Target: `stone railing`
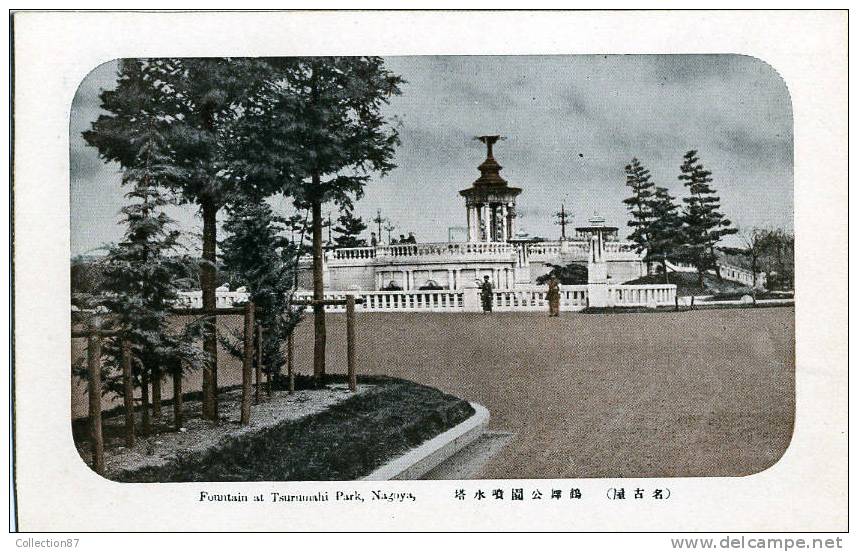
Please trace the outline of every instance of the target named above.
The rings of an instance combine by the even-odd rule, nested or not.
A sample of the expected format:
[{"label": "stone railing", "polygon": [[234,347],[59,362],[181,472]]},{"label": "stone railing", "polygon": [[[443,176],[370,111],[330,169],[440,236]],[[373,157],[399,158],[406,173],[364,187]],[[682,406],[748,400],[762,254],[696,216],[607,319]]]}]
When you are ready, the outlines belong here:
[{"label": "stone railing", "polygon": [[[242,291],[226,291],[218,290],[216,293],[216,308],[228,308],[247,301],[249,297],[249,293]],[[179,308],[202,308],[202,291],[179,292],[178,299],[175,304]]]},{"label": "stone railing", "polygon": [[[458,259],[511,260],[517,248],[514,244],[505,242],[439,242],[431,243],[380,245],[373,247],[339,248],[328,251],[326,257],[329,263],[347,265],[369,264],[376,260],[384,259],[388,261],[406,261],[419,258],[428,260],[449,258]],[[586,260],[589,252],[589,242],[580,240],[570,240],[565,242],[555,241],[534,242],[526,244],[530,258],[536,261],[544,261],[556,259],[562,256],[570,256],[575,259]],[[608,260],[640,260],[641,256],[635,249],[635,244],[631,242],[605,241],[605,250]]]},{"label": "stone railing", "polygon": [[[418,290],[414,291],[362,291],[348,292],[363,300],[356,305],[356,311],[389,312],[407,311],[412,312],[451,312],[464,310],[464,290]],[[346,299],[347,292],[329,292],[324,294],[324,299]],[[329,305],[325,307],[326,312],[344,312],[345,307],[341,305]],[[297,292],[294,296],[298,299],[312,299],[312,292]]]},{"label": "stone railing", "polygon": [[628,307],[641,306],[645,307],[674,305],[676,298],[676,284],[658,284],[654,285],[608,285],[608,305],[618,307]]},{"label": "stone railing", "polygon": [[[494,290],[493,310],[500,311],[547,311],[548,307],[547,292],[547,286],[534,286],[530,288],[519,288],[504,290]],[[560,309],[564,311],[583,310],[587,305],[587,285],[569,285],[560,287]]]},{"label": "stone railing", "polygon": [[373,247],[341,248],[330,250],[326,255],[328,263],[350,265],[368,264],[377,259],[384,259],[390,261],[425,259],[435,259],[439,260],[444,258],[461,259],[468,257],[490,260],[511,260],[516,249],[512,244],[504,242],[440,242],[436,243],[381,245]]},{"label": "stone railing", "polygon": [[758,273],[755,279],[754,274],[751,270],[722,263],[718,263],[718,268],[723,279],[736,282],[741,283],[749,287],[762,286],[766,285],[766,277],[765,273]]},{"label": "stone railing", "polygon": [[[349,293],[362,300],[356,307],[357,311],[380,312],[475,312],[481,310],[480,288],[474,287],[457,290],[359,291],[329,291],[324,294],[324,299],[345,299]],[[640,306],[646,307],[674,305],[677,287],[672,284],[652,285],[607,285],[609,306],[625,307]],[[510,289],[493,289],[493,311],[548,311],[547,286],[529,286]],[[575,311],[588,307],[588,285],[561,285],[560,290],[560,310],[565,311]],[[216,296],[217,308],[227,308],[247,301],[248,293],[240,291],[218,291]],[[202,308],[201,291],[181,292],[177,306],[185,308]],[[299,291],[294,294],[296,300],[313,299],[312,291]],[[346,308],[342,305],[325,306],[326,312],[343,312]]]},{"label": "stone railing", "polygon": [[500,255],[506,257],[512,255],[514,248],[511,244],[503,242],[442,242],[436,243],[390,245],[377,246],[376,251],[376,257],[407,257],[478,255]]},{"label": "stone railing", "polygon": [[331,258],[338,260],[366,260],[376,258],[376,247],[356,247],[354,248],[339,248],[331,250]]},{"label": "stone railing", "polygon": [[[757,273],[756,282],[752,271],[747,269],[726,264],[718,261],[718,268],[723,279],[729,281],[740,283],[748,287],[759,286],[765,286],[766,282],[766,276],[764,272]],[[679,272],[695,272],[698,270],[694,266],[686,263],[672,262],[668,261],[667,264],[668,271]],[[706,272],[713,275],[716,274],[716,270],[710,270]]]}]

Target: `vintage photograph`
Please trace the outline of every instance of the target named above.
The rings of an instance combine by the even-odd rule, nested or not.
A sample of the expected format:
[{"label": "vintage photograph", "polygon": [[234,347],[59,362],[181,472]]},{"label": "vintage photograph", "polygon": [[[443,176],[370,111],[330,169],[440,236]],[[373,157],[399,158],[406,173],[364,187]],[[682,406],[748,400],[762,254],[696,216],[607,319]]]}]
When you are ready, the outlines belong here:
[{"label": "vintage photograph", "polygon": [[615,55],[163,58],[118,59],[96,67],[79,86],[70,113],[71,431],[82,461],[106,478],[122,482],[300,481],[410,479],[502,479],[745,476],[773,467],[790,445],[795,415],[792,105],[787,87],[775,69],[754,56],[720,55]]}]

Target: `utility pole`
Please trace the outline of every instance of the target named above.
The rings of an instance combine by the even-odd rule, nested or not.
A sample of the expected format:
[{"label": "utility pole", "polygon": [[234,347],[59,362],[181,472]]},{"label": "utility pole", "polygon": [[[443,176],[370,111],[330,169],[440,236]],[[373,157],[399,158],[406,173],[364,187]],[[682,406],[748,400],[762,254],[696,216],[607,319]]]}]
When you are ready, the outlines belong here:
[{"label": "utility pole", "polygon": [[379,242],[382,238],[382,223],[386,220],[382,218],[380,209],[377,210],[377,216],[371,221],[376,223],[378,230],[377,235]]},{"label": "utility pole", "polygon": [[568,223],[568,219],[572,218],[571,214],[566,213],[565,206],[562,202],[561,206],[561,210],[554,215],[558,219],[555,223],[561,225],[561,240],[566,240],[566,226]]},{"label": "utility pole", "polygon": [[390,245],[392,240],[391,239],[391,233],[396,227],[392,224],[390,220],[386,220],[384,228],[387,232],[388,238],[388,245]]}]

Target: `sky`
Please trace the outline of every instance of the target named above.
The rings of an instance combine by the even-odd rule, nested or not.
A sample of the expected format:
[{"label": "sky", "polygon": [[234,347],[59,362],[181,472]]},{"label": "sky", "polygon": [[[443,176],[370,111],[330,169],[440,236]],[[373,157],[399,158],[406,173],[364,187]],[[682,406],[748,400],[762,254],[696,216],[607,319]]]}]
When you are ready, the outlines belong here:
[{"label": "sky", "polygon": [[[386,66],[407,81],[384,111],[402,139],[393,162],[398,166],[384,177],[373,177],[355,211],[366,223],[380,209],[395,227],[393,235],[414,233],[419,242],[447,241],[449,228],[466,226],[464,200],[458,193],[480,176],[477,167],[485,157],[485,147],[473,137],[498,133],[506,138],[493,149],[508,185],[523,188],[517,203],[518,227],[534,235],[556,240],[561,232],[553,217],[563,203],[572,216],[572,225],[583,225],[596,213],[628,235],[624,167],[635,156],[652,172],[654,182],[680,198],[687,194],[677,177],[684,152],[695,148],[705,167],[713,173],[713,186],[721,197],[722,212],[744,232],[754,227],[775,227],[793,231],[793,148],[792,109],[788,89],[773,67],[753,57],[727,54],[719,55],[433,56],[385,57]],[[117,62],[109,62],[94,69],[82,82],[72,104],[70,130],[71,255],[100,253],[99,248],[122,237],[118,213],[124,201],[118,166],[104,163],[81,135],[101,113],[98,93],[115,87]],[[170,213],[193,237],[201,234],[201,220],[193,205],[174,208]],[[292,213],[290,199],[276,196],[270,200],[277,211]],[[196,237],[188,245],[198,246]]]}]

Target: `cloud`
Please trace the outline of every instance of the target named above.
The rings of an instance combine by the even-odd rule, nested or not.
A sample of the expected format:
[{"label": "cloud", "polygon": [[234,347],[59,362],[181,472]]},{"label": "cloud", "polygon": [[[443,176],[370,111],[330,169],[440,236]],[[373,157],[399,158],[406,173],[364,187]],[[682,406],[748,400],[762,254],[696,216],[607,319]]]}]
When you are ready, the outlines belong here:
[{"label": "cloud", "polygon": [[[523,188],[518,207],[528,231],[554,238],[560,233],[551,216],[563,201],[580,223],[597,211],[618,227],[626,226],[624,165],[635,155],[652,171],[654,179],[680,197],[685,192],[677,178],[682,156],[688,149],[698,149],[707,168],[712,170],[726,215],[742,226],[775,225],[791,229],[793,204],[792,112],[788,90],[774,69],[756,58],[736,55],[587,55],[583,56],[431,56],[386,58],[388,66],[406,79],[402,96],[393,98],[385,113],[399,119],[402,144],[396,152],[396,168],[387,177],[371,181],[356,213],[368,220],[380,209],[398,225],[397,234],[412,231],[423,241],[447,239],[447,227],[465,225],[463,199],[457,194],[479,176],[476,167],[484,158],[484,146],[472,140],[475,135],[499,133],[509,138],[494,149],[509,184]],[[116,65],[99,67],[81,84],[72,114],[72,206],[85,205],[98,182],[101,202],[118,211],[122,195],[104,192],[118,187],[118,177],[78,135],[98,114],[98,91],[111,85]],[[107,224],[102,213],[82,208],[73,213],[77,228],[102,228],[94,234],[99,239],[118,233],[114,222]],[[199,224],[190,208],[181,220],[193,229]],[[73,236],[73,247],[84,247],[86,240]]]}]

